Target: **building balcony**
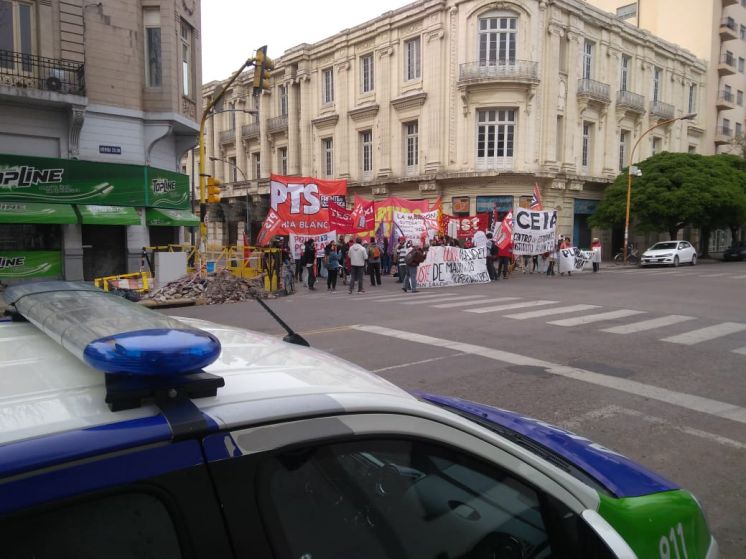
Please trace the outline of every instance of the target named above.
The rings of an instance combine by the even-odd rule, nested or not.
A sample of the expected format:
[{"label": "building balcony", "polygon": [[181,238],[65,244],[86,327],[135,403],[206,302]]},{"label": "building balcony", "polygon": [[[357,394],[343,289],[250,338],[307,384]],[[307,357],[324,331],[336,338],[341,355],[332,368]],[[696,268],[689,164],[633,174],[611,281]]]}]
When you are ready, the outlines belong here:
[{"label": "building balcony", "polygon": [[719,95],[717,99],[716,105],[718,110],[727,110],[735,108],[735,98],[732,92],[726,91],[722,91]]},{"label": "building balcony", "polygon": [[665,119],[670,119],[674,117],[675,111],[675,107],[671,104],[660,101],[652,101],[650,104],[650,114]]},{"label": "building balcony", "polygon": [[619,90],[617,93],[616,107],[620,108],[641,114],[645,113],[646,110],[645,105],[645,100],[644,96],[625,90]]},{"label": "building balcony", "polygon": [[721,126],[716,128],[714,140],[716,145],[728,144],[732,141],[733,137],[733,130],[729,127],[725,127]]},{"label": "building balcony", "polygon": [[253,138],[258,138],[260,134],[260,126],[258,122],[257,123],[253,123],[242,125],[241,130],[241,134],[242,138],[250,139]]},{"label": "building balcony", "polygon": [[459,84],[466,85],[480,83],[507,82],[531,84],[539,83],[538,68],[538,62],[521,60],[506,60],[493,62],[479,61],[460,64]]},{"label": "building balcony", "polygon": [[0,49],[0,86],[29,90],[35,90],[66,95],[85,96],[85,80],[84,65],[65,61]]},{"label": "building balcony", "polygon": [[235,142],[235,136],[236,134],[235,129],[231,129],[227,130],[219,132],[219,140],[221,144],[223,144]]},{"label": "building balcony", "polygon": [[738,4],[740,0],[722,0],[722,7],[727,7],[729,6]]},{"label": "building balcony", "polygon": [[607,104],[610,102],[610,85],[590,79],[579,79],[577,93],[578,97],[581,97]]},{"label": "building balcony", "polygon": [[285,115],[280,116],[268,119],[267,124],[267,133],[276,133],[280,132],[287,131],[288,127],[288,117],[289,116]]},{"label": "building balcony", "polygon": [[732,75],[736,73],[736,57],[731,54],[725,54],[719,59],[717,68],[719,76]]},{"label": "building balcony", "polygon": [[736,22],[733,18],[729,17],[723,19],[720,24],[719,33],[721,41],[726,41],[738,39],[738,26]]}]

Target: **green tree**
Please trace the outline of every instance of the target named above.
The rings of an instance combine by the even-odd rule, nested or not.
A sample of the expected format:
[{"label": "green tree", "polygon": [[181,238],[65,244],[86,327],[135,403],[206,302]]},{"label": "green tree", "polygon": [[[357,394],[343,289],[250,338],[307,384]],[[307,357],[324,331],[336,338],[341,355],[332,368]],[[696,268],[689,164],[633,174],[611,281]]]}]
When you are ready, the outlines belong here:
[{"label": "green tree", "polygon": [[[733,156],[704,156],[696,154],[663,152],[640,162],[638,166],[642,172],[642,176],[633,178],[630,211],[630,220],[636,230],[644,232],[667,232],[673,240],[680,230],[686,226],[713,228],[744,221],[746,209],[744,182],[746,171],[735,162],[744,160]],[[606,190],[604,199],[588,222],[594,227],[606,227],[623,225],[625,220],[627,181],[626,168]]]}]

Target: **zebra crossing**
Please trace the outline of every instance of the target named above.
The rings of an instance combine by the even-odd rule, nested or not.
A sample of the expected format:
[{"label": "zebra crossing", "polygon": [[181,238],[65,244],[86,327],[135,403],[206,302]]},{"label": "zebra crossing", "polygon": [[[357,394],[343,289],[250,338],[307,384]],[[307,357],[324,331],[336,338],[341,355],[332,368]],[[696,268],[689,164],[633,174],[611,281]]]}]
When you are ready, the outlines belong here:
[{"label": "zebra crossing", "polygon": [[698,278],[732,280],[742,280],[746,279],[746,274],[743,274],[743,268],[739,268],[725,272],[720,271],[716,272],[708,272],[704,269],[699,267],[677,268],[673,269],[669,268],[624,268],[604,267],[602,272],[608,274],[628,276],[629,275],[643,275],[650,278],[673,276],[685,278]]},{"label": "zebra crossing", "polygon": [[[696,317],[676,314],[653,317],[646,311],[631,309],[604,309],[603,305],[585,304],[563,304],[558,300],[531,299],[515,296],[464,295],[457,290],[446,290],[437,292],[422,291],[417,294],[403,293],[354,298],[357,303],[371,302],[375,304],[393,303],[397,305],[407,305],[489,316],[500,314],[501,318],[520,321],[546,319],[546,324],[558,327],[570,328],[626,319],[633,320],[624,324],[618,324],[598,330],[607,334],[627,335],[653,331],[700,320]],[[726,322],[698,327],[677,334],[659,338],[659,341],[678,345],[691,346],[746,332],[746,323]],[[735,354],[746,355],[746,346],[730,350]]]}]

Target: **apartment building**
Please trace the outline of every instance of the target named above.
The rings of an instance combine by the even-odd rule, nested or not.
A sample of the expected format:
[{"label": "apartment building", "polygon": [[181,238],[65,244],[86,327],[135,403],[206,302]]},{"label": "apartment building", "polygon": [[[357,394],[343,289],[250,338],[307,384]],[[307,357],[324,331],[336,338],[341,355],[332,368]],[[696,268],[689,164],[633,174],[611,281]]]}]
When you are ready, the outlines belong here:
[{"label": "apartment building", "polygon": [[746,91],[746,0],[587,0],[590,4],[613,13],[621,20],[646,30],[666,40],[680,45],[708,63],[702,108],[705,133],[702,153],[742,153],[739,143],[746,139],[746,107],[744,98]]},{"label": "apartment building", "polygon": [[[706,65],[691,53],[579,0],[510,0],[492,1],[420,0],[314,44],[301,44],[286,51],[277,61],[272,91],[252,98],[250,72],[244,73],[227,94],[222,108],[237,109],[215,114],[207,123],[207,172],[227,182],[224,203],[209,213],[210,237],[235,242],[249,215],[250,229],[255,232],[268,207],[269,173],[348,179],[349,193],[378,198],[394,195],[412,199],[443,199],[445,211],[459,216],[492,211],[495,205],[502,216],[530,195],[534,182],[541,185],[545,206],[559,210],[559,232],[572,235],[580,246],[588,245],[592,236],[601,234],[608,248],[622,245],[621,231],[592,232],[586,223],[609,184],[627,164],[634,143],[651,125],[699,110],[706,81]],[[635,161],[661,150],[703,152],[704,122],[699,119],[675,122],[658,129],[635,151]],[[204,85],[202,95],[207,100],[222,84],[215,82]]]},{"label": "apartment building", "polygon": [[143,246],[177,241],[184,236],[183,226],[199,224],[191,212],[188,177],[180,173],[182,154],[197,142],[201,107],[200,26],[200,0],[103,0],[97,3],[80,0],[0,0],[0,239],[0,281],[32,277],[87,279],[140,269]]}]

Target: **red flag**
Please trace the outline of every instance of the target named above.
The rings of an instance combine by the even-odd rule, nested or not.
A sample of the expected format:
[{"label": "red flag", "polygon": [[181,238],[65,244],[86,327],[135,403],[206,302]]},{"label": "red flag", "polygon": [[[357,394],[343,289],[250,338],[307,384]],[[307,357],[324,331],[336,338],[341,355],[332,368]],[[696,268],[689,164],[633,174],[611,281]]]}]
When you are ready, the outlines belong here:
[{"label": "red flag", "polygon": [[541,193],[539,188],[538,183],[535,183],[533,189],[532,197],[529,205],[529,209],[533,210],[542,211],[543,207]]},{"label": "red flag", "polygon": [[328,205],[330,230],[335,231],[339,235],[351,234],[355,232],[353,225],[352,211],[343,206],[339,205],[336,201],[330,199]]},{"label": "red flag", "polygon": [[270,179],[270,201],[271,207],[279,216],[282,223],[280,233],[313,234],[325,233],[330,230],[329,225],[328,202],[332,199],[342,205],[346,203],[347,182],[343,180],[325,180],[308,177],[290,177],[271,174]]},{"label": "red flag", "polygon": [[352,211],[353,228],[355,232],[364,232],[373,231],[375,222],[374,207],[374,201],[364,199],[356,194],[355,197],[354,209]]},{"label": "red flag", "polygon": [[498,230],[498,237],[495,241],[497,245],[502,250],[512,242],[513,222],[512,210],[509,211]]},{"label": "red flag", "polygon": [[274,210],[270,208],[257,239],[257,245],[261,246],[265,246],[269,245],[272,239],[280,230],[282,221],[278,213]]}]

